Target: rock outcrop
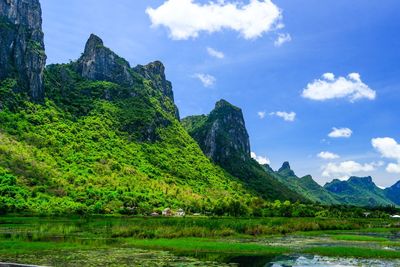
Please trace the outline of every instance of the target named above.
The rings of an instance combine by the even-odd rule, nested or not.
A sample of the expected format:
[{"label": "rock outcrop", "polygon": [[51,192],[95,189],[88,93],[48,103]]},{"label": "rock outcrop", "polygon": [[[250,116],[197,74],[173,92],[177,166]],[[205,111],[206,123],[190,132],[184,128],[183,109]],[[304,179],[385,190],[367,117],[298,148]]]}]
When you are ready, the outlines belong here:
[{"label": "rock outcrop", "polygon": [[174,103],[174,96],[171,82],[166,79],[165,68],[162,62],[158,61],[154,61],[146,65],[140,65],[136,66],[133,70],[144,78],[152,82],[153,88],[160,92],[161,92],[163,100],[162,102],[164,110],[168,110],[170,108],[164,103],[168,102],[167,97],[172,102],[173,106],[171,111],[174,113],[175,117],[179,120],[180,118],[178,109]]},{"label": "rock outcrop", "polygon": [[194,116],[186,118],[186,123],[190,120],[194,120],[194,125],[196,125],[196,120],[204,120],[204,121],[199,129],[193,129],[193,131],[189,132],[198,143],[205,154],[207,156],[215,162],[220,164],[224,164],[231,161],[235,158],[241,159],[243,161],[250,158],[250,147],[249,136],[246,129],[242,112],[240,108],[236,107],[224,100],[221,100],[216,103],[214,110],[205,118],[204,116]]},{"label": "rock outcrop", "polygon": [[26,93],[32,101],[39,102],[44,101],[44,95],[43,74],[45,66],[46,56],[44,50],[44,45],[42,28],[41,7],[38,0],[0,0],[0,80],[8,78],[17,79],[18,85],[15,91],[21,93]]},{"label": "rock outcrop", "polygon": [[221,100],[216,103],[215,107],[209,115],[192,116],[183,119],[181,123],[188,132],[197,142],[205,155],[228,172],[241,180],[250,188],[266,199],[275,200],[308,201],[308,200],[290,189],[278,180],[274,178],[272,174],[267,172],[267,168],[259,164],[251,158],[250,145],[249,137],[241,109],[231,104],[224,100]]},{"label": "rock outcrop", "polygon": [[136,83],[132,72],[133,72],[128,62],[113,52],[108,48],[104,46],[103,41],[96,35],[92,34],[89,38],[85,46],[85,49],[83,54],[77,63],[77,70],[81,75],[83,77],[92,80],[107,81],[119,84],[125,86],[132,86]]},{"label": "rock outcrop", "polygon": [[81,76],[90,80],[102,81],[106,81],[115,83],[125,87],[133,87],[139,83],[140,83],[140,76],[152,83],[152,88],[161,95],[160,102],[164,110],[171,113],[179,120],[179,114],[178,109],[175,105],[171,82],[166,79],[165,74],[165,67],[159,60],[145,65],[139,65],[135,68],[131,68],[130,64],[124,59],[105,46],[101,38],[93,34],[91,34],[85,46],[85,49],[83,54],[76,63],[76,70]]}]

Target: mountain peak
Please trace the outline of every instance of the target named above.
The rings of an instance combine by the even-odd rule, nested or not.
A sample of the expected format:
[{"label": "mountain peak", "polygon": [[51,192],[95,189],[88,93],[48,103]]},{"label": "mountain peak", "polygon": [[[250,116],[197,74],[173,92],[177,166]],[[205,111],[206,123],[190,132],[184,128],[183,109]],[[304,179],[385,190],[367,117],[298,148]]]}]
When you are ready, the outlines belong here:
[{"label": "mountain peak", "polygon": [[359,177],[353,176],[348,179],[348,182],[353,183],[367,185],[372,185],[376,186],[375,185],[371,176],[363,177]]},{"label": "mountain peak", "polygon": [[278,171],[279,172],[285,170],[291,170],[291,167],[289,162],[287,161],[283,163],[281,167]]},{"label": "mountain peak", "polygon": [[216,102],[215,106],[214,111],[216,110],[223,109],[231,109],[233,110],[242,112],[240,108],[233,105],[227,101],[223,99],[221,99],[217,102]]},{"label": "mountain peak", "polygon": [[283,163],[281,168],[278,171],[279,174],[285,177],[296,177],[296,175],[292,169],[291,168],[290,163],[286,161],[286,162]]},{"label": "mountain peak", "polygon": [[98,47],[103,47],[104,45],[103,41],[101,38],[94,34],[91,34],[89,38],[86,43],[85,48],[84,54],[89,54],[93,52]]},{"label": "mountain peak", "polygon": [[77,63],[77,71],[85,78],[92,80],[107,81],[126,86],[130,86],[134,85],[136,80],[132,73],[129,63],[124,59],[120,57],[108,48],[104,46],[102,39],[95,34],[91,34],[85,46],[85,49],[83,54]]}]

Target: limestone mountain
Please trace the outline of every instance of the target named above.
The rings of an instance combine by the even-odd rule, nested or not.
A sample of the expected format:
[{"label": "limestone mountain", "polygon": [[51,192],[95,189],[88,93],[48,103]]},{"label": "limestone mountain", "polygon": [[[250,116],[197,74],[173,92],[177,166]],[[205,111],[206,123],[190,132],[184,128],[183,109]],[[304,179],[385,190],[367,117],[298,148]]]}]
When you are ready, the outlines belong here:
[{"label": "limestone mountain", "polygon": [[181,208],[189,211],[236,215],[251,213],[250,202],[258,196],[246,188],[242,182],[211,162],[203,153],[195,141],[188,135],[179,122],[177,109],[174,103],[171,83],[166,80],[163,64],[158,61],[142,66],[131,68],[128,62],[105,46],[99,36],[91,35],[80,58],[72,63],[50,65],[43,71],[45,59],[39,2],[35,0],[0,0],[1,21],[0,25],[1,39],[0,47],[1,63],[0,91],[2,107],[0,111],[0,212],[29,212],[49,214],[92,213],[148,214],[166,207]]},{"label": "limestone mountain", "polygon": [[251,189],[257,192],[263,197],[269,199],[307,200],[305,198],[288,188],[265,171],[264,168],[251,158],[249,137],[241,109],[231,104],[225,100],[220,100],[216,104],[214,109],[207,115],[191,116],[183,119],[182,124],[191,136],[196,140],[206,156],[229,172],[231,174],[240,179]]},{"label": "limestone mountain", "polygon": [[40,102],[44,101],[44,90],[43,73],[45,66],[46,56],[44,52],[44,45],[42,28],[41,7],[38,0],[0,0],[0,80],[3,84],[7,84],[8,90],[0,92],[0,108],[12,100],[6,97],[12,93],[19,93],[21,97],[27,97],[33,101]]},{"label": "limestone mountain", "polygon": [[351,177],[346,181],[341,181],[336,179],[331,182],[326,184],[324,187],[326,189],[330,192],[343,204],[362,206],[394,205],[394,203],[385,196],[384,190],[383,190],[376,186],[372,180],[372,177],[368,176],[369,177]]},{"label": "limestone mountain", "polygon": [[400,205],[400,181],[399,181],[392,186],[388,188],[384,189],[385,195],[385,196],[393,202],[398,205]]},{"label": "limestone mountain", "polygon": [[289,162],[284,162],[281,167],[278,171],[278,175],[279,174],[285,177],[296,177],[296,176],[293,170],[291,169],[290,164]]}]

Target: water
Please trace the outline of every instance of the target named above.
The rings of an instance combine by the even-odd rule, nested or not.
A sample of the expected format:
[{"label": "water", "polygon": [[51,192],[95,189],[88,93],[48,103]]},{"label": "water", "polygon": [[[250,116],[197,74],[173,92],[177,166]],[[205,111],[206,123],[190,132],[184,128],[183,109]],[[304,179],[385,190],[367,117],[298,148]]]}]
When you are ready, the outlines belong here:
[{"label": "water", "polygon": [[[119,219],[100,218],[94,221],[83,219],[21,218],[0,218],[0,262],[9,262],[47,266],[177,266],[199,266],[272,267],[320,267],[365,266],[376,267],[385,266],[389,267],[400,266],[400,260],[364,259],[333,257],[324,257],[316,255],[302,254],[301,249],[306,247],[331,246],[361,246],[391,250],[396,250],[400,247],[387,247],[378,243],[365,242],[361,243],[347,242],[334,240],[325,235],[308,237],[302,236],[283,236],[271,238],[257,238],[253,240],[243,239],[236,239],[235,242],[250,242],[270,246],[292,247],[292,251],[299,253],[264,255],[251,255],[231,253],[207,253],[163,251],[137,248],[128,245],[118,231],[124,230],[126,225],[134,225],[138,222],[133,219],[126,221]],[[394,234],[384,232],[382,236],[390,237]]]}]

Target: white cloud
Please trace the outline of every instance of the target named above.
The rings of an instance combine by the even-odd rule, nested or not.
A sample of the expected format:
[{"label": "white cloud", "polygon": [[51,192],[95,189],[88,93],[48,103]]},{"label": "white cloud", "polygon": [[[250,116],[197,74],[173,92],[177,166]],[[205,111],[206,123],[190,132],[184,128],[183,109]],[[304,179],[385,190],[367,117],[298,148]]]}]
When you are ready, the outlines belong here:
[{"label": "white cloud", "polygon": [[327,177],[333,178],[346,179],[358,173],[365,172],[369,172],[373,171],[377,168],[376,167],[380,165],[380,163],[373,163],[361,164],[357,162],[353,161],[344,161],[346,162],[336,163],[330,163],[324,166],[323,165],[323,169],[322,176]]},{"label": "white cloud", "polygon": [[335,77],[336,76],[332,73],[326,73],[322,75],[323,78],[330,81],[334,81]]},{"label": "white cloud", "polygon": [[285,34],[279,33],[277,38],[274,43],[275,46],[278,47],[282,46],[284,43],[289,42],[293,39],[291,38],[290,34],[286,33]]},{"label": "white cloud", "polygon": [[387,137],[383,138],[374,138],[371,142],[373,147],[380,153],[382,157],[395,160],[398,162],[396,163],[389,163],[387,166],[386,171],[390,173],[400,173],[400,146],[395,139]]},{"label": "white cloud", "polygon": [[256,114],[258,115],[260,119],[264,119],[266,115],[266,112],[265,111],[261,111]]},{"label": "white cloud", "polygon": [[270,164],[270,160],[266,157],[256,155],[256,153],[252,152],[251,153],[251,157],[257,161],[258,163],[262,165],[266,164]]},{"label": "white cloud", "polygon": [[302,97],[314,100],[321,101],[338,98],[346,98],[353,102],[365,98],[373,101],[376,97],[376,92],[369,87],[369,86],[362,82],[360,74],[356,73],[351,73],[346,77],[341,77],[335,78],[335,75],[332,73],[326,73],[322,75],[321,79],[317,79],[307,85],[307,88],[304,89],[302,93]]},{"label": "white cloud", "polygon": [[223,52],[216,50],[210,47],[207,47],[207,51],[210,56],[220,59],[223,59],[225,55],[224,54]]},{"label": "white cloud", "polygon": [[326,151],[322,151],[324,152],[320,152],[317,156],[322,159],[329,160],[337,159],[341,157],[340,156],[336,154]]},{"label": "white cloud", "polygon": [[329,137],[334,138],[350,138],[352,135],[352,130],[348,128],[336,128],[334,127],[330,133],[328,135]]},{"label": "white cloud", "polygon": [[216,78],[213,76],[208,74],[200,73],[196,73],[198,74],[194,74],[193,77],[196,78],[201,81],[204,87],[210,87],[214,86],[216,82]]},{"label": "white cloud", "polygon": [[276,111],[278,112],[272,112],[268,115],[272,116],[276,116],[282,118],[286,121],[292,122],[294,121],[296,117],[296,113],[294,112],[289,112],[291,113],[280,111]]},{"label": "white cloud", "polygon": [[177,40],[185,40],[198,37],[200,32],[205,32],[212,33],[227,29],[233,30],[239,32],[242,37],[246,39],[254,39],[260,37],[265,33],[282,27],[282,14],[280,9],[270,0],[252,0],[247,4],[236,2],[229,3],[222,0],[215,2],[210,1],[206,4],[197,3],[193,0],[166,0],[164,3],[155,9],[149,7],[145,10],[151,21],[153,27],[163,26],[169,29],[171,38]]}]

